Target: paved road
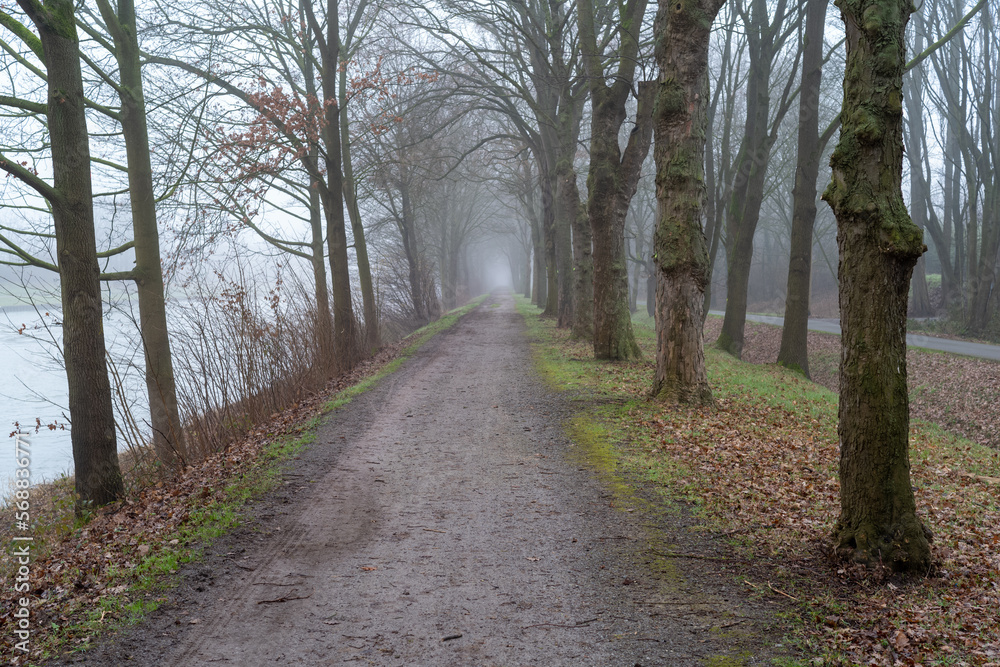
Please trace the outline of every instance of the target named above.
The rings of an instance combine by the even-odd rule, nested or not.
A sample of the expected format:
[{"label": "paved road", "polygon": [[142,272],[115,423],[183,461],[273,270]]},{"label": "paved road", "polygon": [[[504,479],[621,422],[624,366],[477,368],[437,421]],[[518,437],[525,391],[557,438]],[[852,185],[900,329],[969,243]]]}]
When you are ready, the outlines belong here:
[{"label": "paved road", "polygon": [[[907,334],[907,344],[910,346],[991,360],[1000,361],[1000,345],[992,345],[937,337],[920,334]],[[810,330],[840,335],[840,330],[839,318],[822,319],[810,318],[808,325]],[[783,326],[783,317],[747,314],[748,320],[780,326]],[[711,310],[711,314],[724,315],[723,311]]]}]

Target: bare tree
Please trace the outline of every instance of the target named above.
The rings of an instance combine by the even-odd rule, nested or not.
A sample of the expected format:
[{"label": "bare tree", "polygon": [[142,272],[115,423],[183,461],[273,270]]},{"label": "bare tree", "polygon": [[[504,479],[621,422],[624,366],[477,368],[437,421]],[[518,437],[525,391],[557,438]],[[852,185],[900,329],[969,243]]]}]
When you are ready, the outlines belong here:
[{"label": "bare tree", "polygon": [[[74,16],[74,4],[67,0],[18,0],[18,4],[37,29],[37,38],[22,26],[18,33],[44,67],[49,97],[44,105],[51,144],[53,179],[50,184],[26,168],[0,154],[0,168],[24,182],[46,200],[52,209],[63,312],[63,352],[69,388],[69,404],[78,508],[108,504],[125,493],[118,459],[116,434],[102,322],[102,306],[94,222],[90,153],[78,36]],[[4,24],[11,27],[17,20],[4,12]]]}]

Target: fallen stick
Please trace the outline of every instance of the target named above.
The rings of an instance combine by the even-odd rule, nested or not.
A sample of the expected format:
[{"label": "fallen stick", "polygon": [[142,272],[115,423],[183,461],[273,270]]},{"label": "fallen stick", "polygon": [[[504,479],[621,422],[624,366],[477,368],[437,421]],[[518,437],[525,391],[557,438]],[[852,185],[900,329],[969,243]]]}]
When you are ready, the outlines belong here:
[{"label": "fallen stick", "polygon": [[544,623],[536,624],[522,627],[522,629],[526,629],[536,627],[552,627],[573,628],[588,627],[590,623],[600,619],[597,618],[577,622],[575,625],[562,624]]},{"label": "fallen stick", "polygon": [[286,587],[292,587],[301,585],[306,582],[285,583],[269,582],[255,582],[251,585],[283,586]]},{"label": "fallen stick", "polygon": [[769,581],[768,586],[772,591],[792,600],[798,602],[798,598],[796,598],[780,590],[773,587]]},{"label": "fallen stick", "polygon": [[257,601],[257,604],[283,603],[289,601],[307,599],[311,597],[311,594],[305,596],[301,596],[283,597],[271,600],[261,600]]}]

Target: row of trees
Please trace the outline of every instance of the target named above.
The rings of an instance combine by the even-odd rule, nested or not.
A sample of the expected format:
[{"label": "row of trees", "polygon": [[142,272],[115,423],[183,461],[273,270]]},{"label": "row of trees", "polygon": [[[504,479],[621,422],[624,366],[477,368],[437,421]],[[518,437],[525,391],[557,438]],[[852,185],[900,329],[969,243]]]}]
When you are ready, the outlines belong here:
[{"label": "row of trees", "polygon": [[[682,2],[525,0],[425,5],[284,1],[150,5],[140,18],[130,0],[85,2],[79,12],[66,0],[18,0],[19,12],[0,10],[0,22],[13,39],[2,43],[15,94],[1,97],[9,139],[0,153],[0,166],[24,186],[7,192],[6,212],[20,211],[20,222],[3,221],[0,236],[8,262],[59,273],[64,313],[64,352],[70,388],[72,433],[80,499],[103,504],[122,493],[103,357],[100,280],[128,280],[137,284],[154,441],[161,461],[175,467],[188,458],[174,394],[158,230],[168,224],[178,240],[168,254],[180,260],[193,244],[243,233],[309,267],[314,287],[318,361],[341,373],[380,345],[386,301],[414,325],[457,303],[474,278],[468,254],[490,236],[501,241],[518,286],[573,335],[592,341],[595,358],[626,362],[640,355],[631,327],[639,267],[647,275],[647,304],[656,314],[658,341],[653,395],[664,401],[710,405],[702,329],[715,264],[726,267],[726,312],[718,347],[740,356],[757,228],[770,212],[786,211],[790,245],[782,363],[809,373],[806,346],[817,188],[825,148],[841,126],[827,198],[837,218],[845,353],[842,373],[843,511],[837,537],[846,553],[920,569],[929,558],[908,485],[905,361],[903,343],[910,272],[923,251],[921,225],[934,240],[946,295],[964,295],[970,324],[988,321],[998,247],[992,179],[992,69],[986,86],[968,90],[953,73],[996,50],[985,0],[962,15],[933,10],[916,31],[941,37],[908,64],[903,31],[910,9],[896,0],[842,0],[845,39],[829,40],[825,2],[689,0]],[[940,81],[954,80],[954,89],[914,84],[907,92],[911,198],[922,205],[912,225],[902,201],[902,73],[923,62],[934,64]],[[91,172],[108,198],[128,199],[132,221],[131,238],[109,237],[97,248]],[[939,162],[922,129],[924,96],[949,110],[942,146],[961,145],[961,157]],[[823,67],[846,67],[843,111],[824,96]],[[774,154],[796,157],[790,199],[772,165]],[[133,270],[100,272],[100,261],[120,254],[135,259]],[[931,181],[943,163],[945,206],[938,216]],[[656,187],[637,198],[645,167]],[[863,349],[889,350],[875,368]],[[960,29],[977,15],[979,28],[966,38]],[[157,92],[147,101],[144,81]]]},{"label": "row of trees", "polygon": [[[710,405],[711,396],[704,368],[702,325],[713,267],[720,247],[725,253],[726,311],[717,348],[741,355],[755,237],[769,197],[771,208],[786,212],[790,242],[785,328],[779,361],[808,374],[806,327],[810,305],[817,187],[823,156],[838,128],[842,130],[826,195],[837,220],[840,267],[840,292],[845,344],[841,433],[845,493],[836,539],[842,553],[864,560],[884,559],[899,568],[920,570],[929,563],[928,539],[914,513],[907,455],[908,417],[903,344],[911,270],[924,249],[919,226],[912,224],[902,199],[901,75],[933,55],[983,9],[984,3],[962,10],[941,37],[907,61],[905,28],[910,8],[888,2],[844,3],[845,39],[827,42],[826,3],[733,3],[717,24],[724,28],[713,43],[712,28],[724,2],[684,3],[659,6],[656,29],[644,39],[638,3],[611,6],[544,4],[453,5],[454,25],[437,15],[413,21],[433,27],[441,48],[428,59],[457,58],[461,74],[479,82],[484,108],[494,111],[534,158],[539,198],[520,197],[530,229],[517,232],[522,247],[529,237],[538,244],[534,300],[576,336],[593,339],[596,358],[627,360],[638,354],[628,320],[627,259],[623,231],[650,133],[655,135],[657,219],[650,249],[653,268],[635,251],[633,262],[656,274],[657,368],[652,394],[663,400]],[[844,110],[823,98],[823,66],[830,61],[846,69]],[[778,148],[794,158],[792,197],[783,196],[771,160]],[[580,91],[590,92],[590,137],[581,137],[581,113]],[[634,77],[651,55],[656,55],[657,80]],[[592,21],[602,13],[611,18],[601,38]],[[588,174],[584,198],[576,174]],[[875,363],[866,352],[872,349],[885,351]],[[464,21],[480,28],[472,39]],[[646,240],[634,233],[634,250]],[[622,130],[626,113],[635,120]]]},{"label": "row of trees", "polygon": [[[152,440],[160,463],[173,470],[191,460],[178,411],[163,279],[219,238],[251,233],[273,250],[307,263],[314,277],[317,363],[342,373],[381,345],[381,322],[402,330],[431,320],[440,310],[437,281],[445,307],[454,307],[474,280],[467,256],[475,232],[491,220],[481,183],[485,161],[460,159],[479,129],[446,98],[436,72],[374,56],[392,35],[376,27],[383,8],[363,2],[351,8],[342,26],[337,2],[321,7],[296,2],[145,9],[144,21],[130,0],[115,4],[101,0],[96,5],[30,1],[0,12],[5,68],[15,89],[0,97],[5,112],[0,167],[18,181],[5,189],[0,234],[4,264],[57,273],[62,299],[62,351],[68,377],[77,492],[81,503],[103,504],[120,496],[123,491],[103,336],[101,282],[128,281],[137,293]],[[129,208],[132,233],[94,224],[94,212],[108,209]],[[365,234],[384,242],[376,254],[384,281],[381,318]],[[162,257],[159,231],[166,225],[175,240]],[[393,286],[411,293],[408,305],[393,300]],[[400,257],[405,264],[403,284],[393,285]],[[134,268],[123,271],[108,268],[132,260]],[[355,291],[360,292],[361,313],[355,313]],[[155,92],[146,110],[149,82]]]}]

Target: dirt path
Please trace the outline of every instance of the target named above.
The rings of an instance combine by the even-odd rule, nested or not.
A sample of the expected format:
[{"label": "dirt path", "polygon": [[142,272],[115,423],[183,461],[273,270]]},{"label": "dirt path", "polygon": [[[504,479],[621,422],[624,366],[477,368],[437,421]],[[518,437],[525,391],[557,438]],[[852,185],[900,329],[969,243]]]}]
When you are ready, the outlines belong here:
[{"label": "dirt path", "polygon": [[[741,655],[748,665],[762,660],[761,631],[769,622],[769,610],[748,603],[703,561],[664,561],[652,552],[650,533],[683,521],[609,507],[612,497],[591,472],[575,464],[560,428],[566,409],[534,380],[522,324],[508,296],[493,298],[423,348],[412,361],[378,387],[336,413],[289,472],[286,486],[258,506],[255,521],[213,546],[203,561],[189,568],[169,601],[139,628],[84,655],[87,664],[190,665],[304,664],[309,665],[702,665],[722,655]],[[672,548],[690,548],[690,537],[670,536]]]}]

